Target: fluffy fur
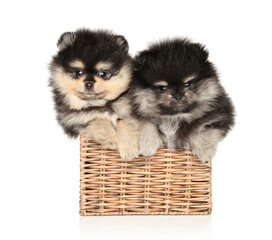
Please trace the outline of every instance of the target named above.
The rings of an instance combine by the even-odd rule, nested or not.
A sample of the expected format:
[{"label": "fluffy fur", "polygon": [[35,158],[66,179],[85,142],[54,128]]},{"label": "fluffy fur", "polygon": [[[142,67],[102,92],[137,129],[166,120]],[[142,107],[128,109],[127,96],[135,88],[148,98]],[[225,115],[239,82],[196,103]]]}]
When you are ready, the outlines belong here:
[{"label": "fluffy fur", "polygon": [[218,77],[215,67],[208,59],[208,52],[203,45],[190,42],[189,40],[183,39],[176,39],[172,40],[167,40],[151,45],[148,49],[141,52],[136,56],[133,71],[134,77],[131,86],[131,95],[134,115],[141,120],[140,153],[146,156],[153,155],[159,146],[163,142],[171,149],[177,149],[182,148],[186,150],[192,150],[195,155],[203,162],[210,161],[215,154],[218,142],[223,139],[234,124],[234,109],[230,99],[220,83]]},{"label": "fluffy fur", "polygon": [[[54,56],[50,66],[51,73],[50,86],[52,87],[57,115],[57,120],[69,137],[76,138],[80,134],[90,138],[102,144],[104,148],[119,149],[123,159],[129,160],[138,156],[138,137],[139,133],[137,124],[134,120],[130,120],[130,109],[121,102],[127,102],[126,94],[131,80],[131,58],[128,53],[128,44],[126,40],[123,36],[116,35],[108,31],[91,31],[86,29],[82,29],[75,32],[67,32],[61,35],[57,45],[59,49],[58,53]],[[124,147],[127,143],[122,135],[123,130],[117,131],[125,127],[133,132],[129,147]],[[128,148],[133,149],[130,152]]]}]

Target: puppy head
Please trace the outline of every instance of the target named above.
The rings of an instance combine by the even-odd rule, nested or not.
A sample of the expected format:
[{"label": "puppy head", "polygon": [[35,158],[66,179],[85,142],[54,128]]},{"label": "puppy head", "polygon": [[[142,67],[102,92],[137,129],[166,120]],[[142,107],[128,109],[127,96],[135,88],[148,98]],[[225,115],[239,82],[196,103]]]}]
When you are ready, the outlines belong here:
[{"label": "puppy head", "polygon": [[104,100],[104,102],[117,98],[122,93],[127,90],[131,77],[131,60],[128,51],[128,44],[125,38],[122,36],[115,35],[107,31],[91,31],[83,29],[75,32],[67,32],[61,35],[57,44],[59,50],[57,54],[53,59],[51,66],[52,77],[51,80],[51,85],[61,93],[65,98],[67,103],[74,106],[73,101],[81,102],[82,107],[86,104],[95,101]]},{"label": "puppy head", "polygon": [[192,43],[185,39],[176,39],[161,42],[153,45],[148,49],[139,53],[135,58],[134,69],[134,79],[132,84],[132,88],[134,101],[137,106],[140,113],[148,114],[171,115],[182,113],[189,113],[199,106],[212,100],[217,96],[220,88],[215,68],[208,60],[208,53],[203,45]]}]

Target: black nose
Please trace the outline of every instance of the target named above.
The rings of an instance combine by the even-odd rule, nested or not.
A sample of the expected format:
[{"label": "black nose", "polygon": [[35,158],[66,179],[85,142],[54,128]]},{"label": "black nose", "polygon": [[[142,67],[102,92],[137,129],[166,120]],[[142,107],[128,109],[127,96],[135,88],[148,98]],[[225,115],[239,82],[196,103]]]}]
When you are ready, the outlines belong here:
[{"label": "black nose", "polygon": [[181,95],[176,95],[172,97],[174,97],[174,100],[175,98],[178,102],[179,101],[183,98],[182,97]]},{"label": "black nose", "polygon": [[85,86],[88,90],[89,89],[93,87],[93,83],[89,82],[87,82],[86,84],[85,82]]}]

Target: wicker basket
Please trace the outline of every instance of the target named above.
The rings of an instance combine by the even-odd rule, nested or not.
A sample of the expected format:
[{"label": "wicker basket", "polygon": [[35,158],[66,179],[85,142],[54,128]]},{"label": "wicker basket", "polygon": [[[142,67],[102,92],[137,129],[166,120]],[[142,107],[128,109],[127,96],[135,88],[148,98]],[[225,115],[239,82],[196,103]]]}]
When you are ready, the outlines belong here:
[{"label": "wicker basket", "polygon": [[202,164],[199,160],[194,158],[191,152],[186,151],[174,153],[165,148],[160,148],[152,158],[141,157],[128,162],[121,160],[117,151],[102,149],[100,145],[89,140],[81,137],[80,144],[81,155],[80,172],[80,215],[84,216],[91,215],[134,215],[138,214],[147,215],[153,214],[170,215],[182,214],[188,215],[199,214],[203,215],[210,214],[212,209],[211,198],[211,163]]}]

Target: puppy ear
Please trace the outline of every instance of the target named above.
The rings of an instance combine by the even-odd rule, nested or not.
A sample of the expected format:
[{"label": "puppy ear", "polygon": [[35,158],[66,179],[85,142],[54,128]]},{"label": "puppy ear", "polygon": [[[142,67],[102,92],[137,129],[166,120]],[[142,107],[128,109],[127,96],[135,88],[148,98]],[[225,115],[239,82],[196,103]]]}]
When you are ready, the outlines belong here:
[{"label": "puppy ear", "polygon": [[209,56],[209,53],[205,46],[206,45],[203,45],[199,43],[195,43],[191,46],[193,46],[193,50],[195,54],[196,55],[201,59],[204,61],[207,61]]},{"label": "puppy ear", "polygon": [[73,32],[66,32],[62,34],[59,39],[57,45],[58,49],[61,50],[65,49],[67,46],[71,46],[74,42],[76,38],[76,34]]},{"label": "puppy ear", "polygon": [[124,36],[119,35],[117,36],[116,37],[116,43],[127,52],[128,52],[129,46],[127,41]]}]

